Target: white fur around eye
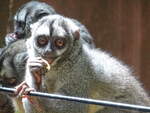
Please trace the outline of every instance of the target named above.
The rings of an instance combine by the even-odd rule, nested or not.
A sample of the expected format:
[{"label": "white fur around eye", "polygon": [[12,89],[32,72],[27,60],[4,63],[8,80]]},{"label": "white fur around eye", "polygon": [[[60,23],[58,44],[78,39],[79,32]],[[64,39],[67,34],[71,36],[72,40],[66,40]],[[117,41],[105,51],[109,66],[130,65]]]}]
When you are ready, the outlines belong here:
[{"label": "white fur around eye", "polygon": [[36,36],[42,35],[49,36],[50,35],[50,31],[48,27],[49,26],[43,25],[38,28],[34,30],[36,31],[33,31],[33,35]]},{"label": "white fur around eye", "polygon": [[59,55],[60,55],[66,51],[67,47],[64,48],[59,50],[56,50],[56,54]]}]

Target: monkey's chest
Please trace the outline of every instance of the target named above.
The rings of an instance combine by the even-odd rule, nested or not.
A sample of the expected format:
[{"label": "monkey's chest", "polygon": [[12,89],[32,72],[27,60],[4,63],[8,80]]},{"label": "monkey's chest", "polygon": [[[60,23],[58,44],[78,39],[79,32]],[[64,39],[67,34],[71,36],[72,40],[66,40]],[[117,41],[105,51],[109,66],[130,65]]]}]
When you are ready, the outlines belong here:
[{"label": "monkey's chest", "polygon": [[51,73],[47,73],[42,80],[42,86],[45,87],[47,93],[54,93],[59,92],[59,88],[60,90],[62,86],[63,88],[64,82],[64,81],[60,79],[60,77],[56,74]]}]

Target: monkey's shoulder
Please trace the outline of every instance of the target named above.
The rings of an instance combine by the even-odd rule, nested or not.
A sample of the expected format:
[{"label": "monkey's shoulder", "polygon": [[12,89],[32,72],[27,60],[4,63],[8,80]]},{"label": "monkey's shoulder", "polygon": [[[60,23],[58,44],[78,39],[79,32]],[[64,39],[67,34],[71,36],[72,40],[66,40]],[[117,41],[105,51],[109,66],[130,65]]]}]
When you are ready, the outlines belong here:
[{"label": "monkey's shoulder", "polygon": [[12,57],[19,53],[27,51],[26,50],[26,43],[25,45],[26,41],[27,40],[19,40],[17,41],[16,41],[7,46],[3,48],[3,53],[2,51],[1,57],[5,57],[9,56],[10,57],[11,56]]},{"label": "monkey's shoulder", "polygon": [[106,52],[99,49],[93,49],[86,47],[84,47],[84,50],[89,59],[89,60],[94,68],[96,72],[97,71],[103,71],[103,72],[108,74],[109,76],[112,73],[121,73],[122,71],[125,72],[130,72],[130,70],[128,66],[126,65],[121,61],[116,58],[110,54]]},{"label": "monkey's shoulder", "polygon": [[137,80],[136,79],[134,75],[133,77],[133,71],[126,65],[121,61],[109,54],[99,49],[93,49],[87,48],[85,47],[84,49],[89,61],[90,61],[90,65],[92,69],[93,73],[92,73],[96,80],[105,81],[106,83],[110,83],[113,82],[117,84],[119,84],[123,86],[126,84],[137,84]]}]

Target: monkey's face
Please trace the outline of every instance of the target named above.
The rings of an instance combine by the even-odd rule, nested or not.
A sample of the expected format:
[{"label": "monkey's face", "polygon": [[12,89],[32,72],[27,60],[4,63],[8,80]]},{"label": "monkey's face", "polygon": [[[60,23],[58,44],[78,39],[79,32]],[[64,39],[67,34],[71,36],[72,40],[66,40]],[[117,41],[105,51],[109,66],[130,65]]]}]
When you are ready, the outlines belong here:
[{"label": "monkey's face", "polygon": [[79,35],[78,28],[70,19],[57,15],[52,15],[54,16],[49,16],[45,17],[33,25],[32,26],[32,34],[31,38],[28,39],[29,45],[27,45],[31,51],[29,52],[33,52],[35,57],[36,56],[41,57],[47,60],[54,60],[59,58],[70,54],[69,52],[71,51],[74,46],[74,44],[78,42],[77,40],[79,40]]},{"label": "monkey's face", "polygon": [[29,2],[21,7],[17,12],[14,17],[14,31],[16,35],[16,37],[20,39],[21,38],[25,38],[30,36],[30,25],[34,23],[40,19],[41,18],[47,15],[51,14],[55,14],[55,10],[50,6],[47,4],[42,2],[32,1],[30,2]]},{"label": "monkey's face", "polygon": [[69,38],[66,37],[56,36],[40,35],[36,37],[35,36],[35,41],[34,45],[35,45],[34,47],[37,52],[37,53],[39,56],[44,58],[45,59],[54,59],[62,55],[67,49],[69,45],[67,44],[70,42]]}]

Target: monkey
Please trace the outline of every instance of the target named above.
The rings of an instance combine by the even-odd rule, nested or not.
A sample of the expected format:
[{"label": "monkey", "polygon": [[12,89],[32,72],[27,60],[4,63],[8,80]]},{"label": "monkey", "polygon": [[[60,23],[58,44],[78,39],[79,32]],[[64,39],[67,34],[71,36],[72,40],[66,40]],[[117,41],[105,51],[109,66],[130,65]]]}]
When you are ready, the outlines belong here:
[{"label": "monkey", "polygon": [[[0,83],[4,86],[9,87],[13,87],[17,85],[22,82],[24,76],[25,70],[25,64],[28,57],[26,53],[26,49],[25,42],[28,37],[30,37],[30,24],[34,23],[35,22],[45,16],[48,15],[56,14],[56,13],[55,9],[51,6],[43,2],[34,1],[30,1],[19,8],[14,17],[14,30],[13,32],[6,35],[5,40],[6,47],[2,48],[1,47],[0,62]],[[80,31],[84,40],[84,42],[88,44],[89,46],[94,47],[93,39],[86,28],[86,27],[76,20],[75,19],[71,19],[79,26],[80,26]],[[0,101],[5,104],[5,99],[4,101],[1,97]],[[1,93],[0,95],[4,96],[6,95]],[[6,97],[8,101],[10,99]],[[2,110],[5,107],[1,107]],[[8,113],[8,111],[4,112],[7,113]],[[12,108],[11,104],[10,107]]]},{"label": "monkey", "polygon": [[[23,66],[24,67],[24,61],[27,56],[26,52],[26,48],[25,43],[26,39],[30,36],[30,24],[34,23],[36,21],[44,16],[56,13],[53,7],[43,2],[33,1],[30,2],[28,2],[20,7],[16,13],[14,17],[14,29],[13,33],[8,34],[5,38],[6,47],[2,48],[0,58],[1,66],[2,68],[0,72],[1,72],[1,77],[4,75],[10,77],[8,76],[13,76],[17,75],[21,72],[24,72]],[[22,40],[14,44],[11,44],[16,41],[18,40]],[[5,77],[4,76],[5,81],[3,82],[7,83],[7,81]],[[19,69],[20,66],[23,69]],[[16,59],[17,60],[12,60],[12,59]],[[13,62],[13,63],[10,62],[14,61]],[[7,65],[7,66],[5,65],[6,63]],[[18,76],[14,77],[17,78],[17,77]],[[5,72],[3,71],[6,70]],[[13,64],[15,65],[12,65]],[[11,85],[12,87],[12,84]]]},{"label": "monkey", "polygon": [[[44,16],[51,14],[55,14],[56,13],[54,9],[55,8],[53,8],[47,4],[43,2],[33,1],[31,1],[21,6],[16,13],[14,17],[14,29],[13,33],[8,34],[5,38],[5,42],[7,46],[3,48],[1,48],[2,50],[0,58],[1,65],[3,65],[1,64],[5,65],[5,62],[9,62],[7,63],[10,64],[10,61],[12,61],[12,59],[16,59],[19,57],[13,58],[14,56],[16,57],[17,56],[23,57],[27,57],[25,52],[26,50],[25,43],[24,45],[25,41],[20,41],[16,43],[11,45],[12,42],[14,42],[19,39],[25,39],[30,36],[30,24],[34,23],[35,22],[39,19],[43,17]],[[14,70],[22,72],[23,71],[24,73],[24,70],[17,69],[13,69],[14,66],[15,68],[20,67],[18,66],[16,67],[17,63],[21,64],[21,62],[23,62],[22,65],[24,65],[24,59],[21,59],[19,58],[18,61],[16,60],[16,63],[14,60],[14,64],[16,64],[15,66],[7,65],[10,67],[8,71],[7,68],[9,67],[2,66],[1,67],[3,68],[4,67],[5,69],[9,74],[7,74],[1,71],[3,73],[2,76],[5,75],[11,76],[9,75],[15,76],[17,72],[14,72],[10,71],[9,73],[9,70]],[[15,53],[16,54],[18,55],[15,56]],[[1,70],[5,71],[3,69]],[[5,82],[7,82],[6,80]],[[24,56],[21,56],[22,55]],[[22,61],[19,61],[20,60]]]},{"label": "monkey", "polygon": [[[13,33],[7,34],[5,38],[5,44],[8,45],[13,42],[19,39],[24,39],[29,37],[30,35],[30,25],[45,16],[55,14],[57,13],[54,8],[50,5],[47,4],[43,2],[35,1],[31,1],[29,2],[28,2],[20,7],[16,13],[14,17],[14,29]],[[72,20],[79,26],[80,26],[81,31],[83,36],[84,41],[88,43],[91,47],[93,47],[95,46],[93,42],[93,38],[91,36],[85,26],[84,26],[78,21],[74,19]]]},{"label": "monkey", "polygon": [[[25,62],[27,57],[26,50],[25,41],[30,35],[30,24],[34,23],[35,22],[42,17],[50,14],[54,14],[56,13],[53,7],[43,2],[33,1],[31,1],[21,6],[16,13],[13,20],[14,22],[14,28],[13,32],[6,35],[5,40],[6,47],[0,49],[0,66],[0,84],[1,84],[6,87],[13,87],[22,82],[23,77],[25,72]],[[0,93],[1,97],[6,97],[0,99],[1,103],[0,110],[1,108],[0,113],[13,113],[13,106],[12,106],[10,98],[3,93]],[[7,106],[6,104],[7,101]]]},{"label": "monkey", "polygon": [[[12,85],[9,85],[7,79],[12,80],[9,79],[9,76],[16,78],[17,78],[20,72],[24,72],[25,69],[23,69],[24,65],[25,58],[27,58],[25,43],[24,43],[27,38],[30,37],[30,24],[34,23],[35,22],[41,18],[47,15],[51,15],[56,14],[56,13],[55,9],[51,6],[43,2],[33,1],[32,1],[25,4],[19,8],[14,17],[14,32],[7,35],[5,39],[6,47],[2,48],[2,52],[0,56],[1,69],[0,70],[1,75],[0,77],[4,77],[3,80],[6,80],[2,83],[6,82],[5,83],[5,86],[13,86],[15,86],[10,83]],[[71,19],[80,27],[80,31],[83,38],[83,42],[84,42],[93,48],[95,46],[93,42],[93,39],[91,35],[88,31],[86,27],[76,20],[75,19]],[[19,59],[17,60],[13,60],[13,66],[8,64],[11,64],[12,59]],[[14,84],[18,83],[23,79],[19,78],[18,77],[18,82],[17,82]],[[18,40],[22,40],[17,43],[13,44],[11,44]],[[8,68],[5,64],[6,61],[7,62]],[[21,66],[21,69],[18,68]],[[18,43],[21,44],[19,46]],[[5,69],[5,74],[4,72]],[[7,82],[8,84],[6,84]],[[6,66],[3,66],[4,65]],[[15,76],[16,74],[16,77]]]},{"label": "monkey", "polygon": [[[15,69],[21,65],[24,65],[24,59],[21,59],[27,57],[26,55],[27,55],[25,51],[26,47],[25,48],[24,41],[22,41],[18,42],[22,45],[23,46],[19,48],[21,49],[16,48],[17,44],[18,43],[11,45],[11,43],[16,41],[20,39],[28,39],[26,38],[30,37],[30,24],[31,24],[37,21],[41,18],[47,15],[51,15],[56,14],[56,13],[55,9],[51,6],[43,2],[33,1],[29,1],[31,2],[28,2],[19,8],[14,17],[14,29],[13,33],[8,34],[5,38],[5,42],[8,47],[4,47],[6,48],[2,51],[7,51],[2,53],[0,57],[0,62],[3,64],[2,62],[6,62],[4,61],[5,59],[7,63],[9,61],[11,61],[11,59],[16,59],[14,58],[10,58],[15,56],[12,54],[17,54],[17,50],[19,55],[15,55],[20,57],[17,62],[17,59],[16,62],[14,61],[15,66],[9,66],[11,69],[10,70],[14,70],[17,71],[17,76],[19,72],[24,72],[24,70],[22,69]],[[86,28],[86,27],[76,20],[75,19],[71,19],[79,26],[80,26],[80,30],[85,43],[89,44],[89,46],[94,47],[93,39],[92,37]],[[6,67],[6,72],[10,73],[8,76],[12,75],[14,76],[16,72],[9,72]],[[7,82],[6,78],[3,79],[5,79],[5,83]],[[5,55],[9,53],[9,56]],[[19,62],[19,66],[17,65]],[[23,42],[24,43],[21,43],[19,42]],[[21,54],[19,53],[20,51],[21,53]],[[8,61],[6,60],[7,59],[8,59]],[[10,48],[9,46],[10,44]],[[6,75],[8,74],[4,74]],[[13,50],[10,50],[11,49]],[[13,52],[14,51],[16,52]],[[12,73],[14,74],[11,74]],[[3,74],[2,75],[3,77]],[[6,57],[6,59],[5,58]]]},{"label": "monkey", "polygon": [[33,1],[29,1],[31,2],[28,2],[20,7],[17,11],[14,17],[14,29],[13,33],[8,34],[5,39],[6,46],[7,45],[8,45],[13,42],[19,39],[21,39],[26,38],[30,36],[30,24],[34,23],[35,22],[41,18],[47,15],[52,14],[56,14],[56,12],[53,7],[43,2]]},{"label": "monkey", "polygon": [[[49,15],[44,17],[37,22],[31,25],[31,37],[27,39],[26,43],[28,58],[26,65],[26,71],[24,80],[21,84],[16,87],[17,91],[16,90],[17,95],[25,96],[22,100],[23,104],[23,108],[25,113],[143,113],[138,111],[132,111],[108,107],[101,106],[97,107],[81,103],[64,101],[64,100],[47,99],[40,97],[27,97],[26,98],[26,94],[33,90],[50,93],[71,96],[81,97],[97,99],[134,104],[143,105],[150,105],[150,101],[146,92],[142,87],[139,81],[134,77],[131,69],[121,61],[100,49],[90,47],[85,43],[81,40],[84,40],[80,34],[80,28],[69,18],[59,15]],[[18,107],[18,111],[21,111],[20,108]],[[46,69],[49,65],[50,69]]]}]

